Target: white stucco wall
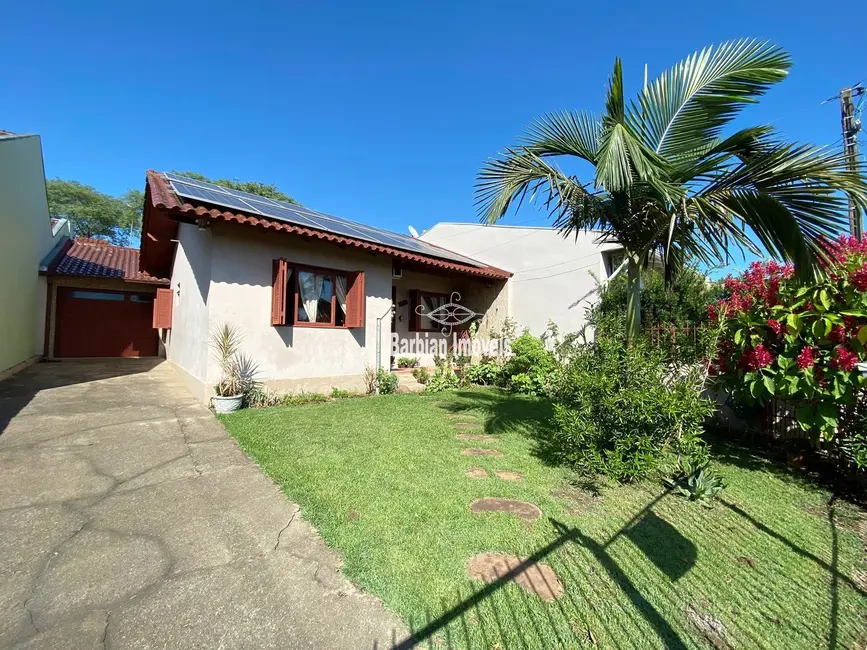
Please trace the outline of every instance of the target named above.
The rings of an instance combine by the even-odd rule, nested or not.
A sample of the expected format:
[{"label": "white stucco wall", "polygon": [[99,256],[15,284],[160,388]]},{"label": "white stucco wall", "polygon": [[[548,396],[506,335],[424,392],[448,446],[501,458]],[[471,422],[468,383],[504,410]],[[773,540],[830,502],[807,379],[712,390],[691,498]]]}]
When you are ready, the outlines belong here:
[{"label": "white stucco wall", "polygon": [[203,385],[206,379],[209,349],[207,343],[209,329],[208,298],[211,280],[211,249],[212,235],[210,230],[201,231],[191,224],[179,224],[178,235],[170,287],[173,292],[173,324],[166,343],[166,356],[169,361],[183,369],[192,390],[203,399]]},{"label": "white stucco wall", "polygon": [[2,337],[0,348],[0,373],[42,354],[43,350],[46,297],[45,280],[38,275],[40,262],[51,250],[55,242],[51,227],[48,209],[40,138],[34,135],[26,136],[0,136],[0,306],[0,333]]},{"label": "white stucco wall", "polygon": [[563,332],[573,332],[583,327],[586,321],[586,312],[596,298],[594,274],[600,282],[607,277],[602,252],[618,249],[616,244],[599,245],[596,241],[599,233],[585,232],[566,239],[555,230],[541,227],[486,226],[469,223],[441,223],[422,234],[421,239],[469,256],[486,263],[512,272],[514,276],[507,282],[509,315],[522,327],[527,327],[536,335],[543,333],[549,320],[553,320]]}]

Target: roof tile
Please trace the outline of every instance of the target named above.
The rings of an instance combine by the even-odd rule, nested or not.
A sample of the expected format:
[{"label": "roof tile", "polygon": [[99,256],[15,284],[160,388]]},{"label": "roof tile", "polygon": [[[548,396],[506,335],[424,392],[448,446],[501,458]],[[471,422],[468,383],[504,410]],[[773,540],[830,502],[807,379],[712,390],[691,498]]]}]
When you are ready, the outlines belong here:
[{"label": "roof tile", "polygon": [[168,280],[152,276],[139,270],[139,250],[112,245],[105,241],[86,238],[76,238],[71,244],[60,251],[51,266],[50,275],[86,277],[116,278],[131,282],[139,282],[167,284]]}]

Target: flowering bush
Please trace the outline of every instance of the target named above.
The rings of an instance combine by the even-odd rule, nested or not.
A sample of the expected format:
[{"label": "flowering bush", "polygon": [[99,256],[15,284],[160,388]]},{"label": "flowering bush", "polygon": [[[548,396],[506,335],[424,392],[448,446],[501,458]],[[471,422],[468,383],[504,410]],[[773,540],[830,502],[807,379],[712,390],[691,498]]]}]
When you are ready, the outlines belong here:
[{"label": "flowering bush", "polygon": [[797,403],[796,416],[800,426],[827,440],[834,438],[842,405],[854,405],[867,385],[856,365],[867,356],[867,243],[846,236],[828,245],[829,261],[818,278],[806,285],[792,278],[793,268],[773,262],[754,262],[740,278],[727,278],[725,282],[727,297],[707,307],[710,320],[724,323],[718,358],[710,362],[711,370],[735,396],[750,404],[764,404],[775,396]]}]

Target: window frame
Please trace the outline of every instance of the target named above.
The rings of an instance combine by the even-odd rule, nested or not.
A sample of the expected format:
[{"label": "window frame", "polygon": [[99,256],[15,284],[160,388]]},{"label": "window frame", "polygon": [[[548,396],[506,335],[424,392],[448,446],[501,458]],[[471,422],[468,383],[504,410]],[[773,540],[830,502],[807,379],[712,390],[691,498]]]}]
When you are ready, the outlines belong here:
[{"label": "window frame", "polygon": [[[298,327],[332,329],[351,329],[346,323],[347,314],[344,313],[344,325],[336,325],[336,317],[338,308],[336,292],[336,276],[341,275],[347,279],[347,290],[348,288],[349,276],[353,273],[342,270],[306,265],[288,264],[287,268],[293,270],[290,280],[294,297],[290,302],[293,306],[290,323],[287,313],[287,325]],[[332,284],[331,309],[331,319],[330,323],[322,322],[315,322],[299,321],[297,317],[300,304],[299,272],[313,273],[330,277]],[[287,293],[290,287],[286,287]]]},{"label": "window frame", "polygon": [[440,332],[443,326],[433,321],[429,317],[427,322],[432,326],[428,328],[423,327],[425,315],[416,313],[416,307],[422,305],[424,297],[432,297],[443,298],[446,305],[450,300],[451,293],[446,293],[431,291],[417,290],[418,303],[412,306],[412,312],[418,316],[418,329],[415,331],[424,332]]}]

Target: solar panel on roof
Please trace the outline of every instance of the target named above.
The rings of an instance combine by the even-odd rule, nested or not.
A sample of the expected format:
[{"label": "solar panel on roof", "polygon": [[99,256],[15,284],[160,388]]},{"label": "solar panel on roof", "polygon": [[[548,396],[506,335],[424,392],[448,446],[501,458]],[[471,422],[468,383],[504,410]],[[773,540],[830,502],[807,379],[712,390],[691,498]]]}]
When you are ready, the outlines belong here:
[{"label": "solar panel on roof", "polygon": [[278,220],[335,234],[342,235],[424,255],[475,266],[483,266],[480,262],[459,254],[436,247],[414,238],[324,214],[302,206],[261,196],[166,172],[165,176],[178,196],[240,211],[270,217]]}]

